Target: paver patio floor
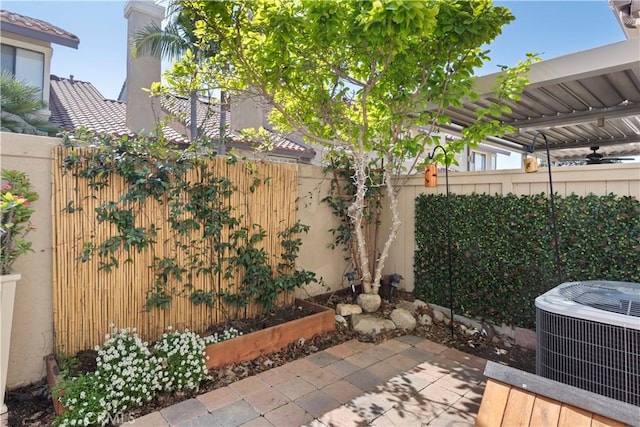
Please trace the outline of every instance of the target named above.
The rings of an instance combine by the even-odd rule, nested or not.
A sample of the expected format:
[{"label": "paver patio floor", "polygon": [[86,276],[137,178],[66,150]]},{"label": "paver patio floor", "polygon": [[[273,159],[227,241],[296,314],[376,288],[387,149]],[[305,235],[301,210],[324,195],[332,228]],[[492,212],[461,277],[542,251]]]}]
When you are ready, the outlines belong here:
[{"label": "paver patio floor", "polygon": [[149,414],[134,421],[133,426],[279,426],[337,427],[342,426],[455,426],[474,425],[485,385],[483,371],[486,360],[452,349],[416,336],[409,335],[392,339],[379,344],[368,344],[353,340],[336,346],[268,371]]}]

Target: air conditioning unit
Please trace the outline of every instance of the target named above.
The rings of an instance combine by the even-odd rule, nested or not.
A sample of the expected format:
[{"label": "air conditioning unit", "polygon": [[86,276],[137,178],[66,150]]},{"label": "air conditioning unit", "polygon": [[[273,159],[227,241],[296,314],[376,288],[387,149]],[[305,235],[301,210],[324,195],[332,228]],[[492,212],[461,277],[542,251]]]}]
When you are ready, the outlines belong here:
[{"label": "air conditioning unit", "polygon": [[537,336],[536,369],[538,375],[615,399],[640,406],[640,283],[604,281],[565,282],[535,299]]}]

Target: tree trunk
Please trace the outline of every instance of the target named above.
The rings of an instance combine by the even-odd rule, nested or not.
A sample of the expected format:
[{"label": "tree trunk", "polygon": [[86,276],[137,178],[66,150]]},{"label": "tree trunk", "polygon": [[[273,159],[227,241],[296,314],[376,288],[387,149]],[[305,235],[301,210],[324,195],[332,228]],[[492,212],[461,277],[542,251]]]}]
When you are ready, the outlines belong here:
[{"label": "tree trunk", "polygon": [[384,181],[386,185],[387,192],[387,196],[389,200],[392,221],[390,230],[382,251],[378,260],[378,265],[375,272],[374,283],[379,286],[380,280],[382,276],[382,272],[386,259],[388,256],[391,244],[395,241],[401,222],[399,217],[398,206],[397,192],[394,187],[393,182],[393,178],[391,166],[393,163],[389,160],[384,170]]},{"label": "tree trunk", "polygon": [[354,153],[354,178],[356,185],[356,196],[354,201],[348,210],[350,218],[352,219],[356,241],[358,254],[362,268],[362,283],[364,292],[368,294],[377,294],[379,285],[379,281],[376,287],[372,282],[371,273],[368,268],[369,264],[366,237],[363,232],[362,228],[364,212],[366,191],[366,171],[367,167],[366,156],[362,153]]}]

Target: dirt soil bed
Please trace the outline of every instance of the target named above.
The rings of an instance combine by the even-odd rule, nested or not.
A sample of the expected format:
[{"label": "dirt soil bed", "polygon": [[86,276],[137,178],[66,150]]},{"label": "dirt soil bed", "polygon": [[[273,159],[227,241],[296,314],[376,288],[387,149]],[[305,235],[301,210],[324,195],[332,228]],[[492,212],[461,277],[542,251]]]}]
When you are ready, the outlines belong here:
[{"label": "dirt soil bed", "polygon": [[[292,344],[277,352],[262,356],[248,362],[239,363],[210,371],[211,379],[203,382],[198,392],[182,392],[171,394],[161,394],[148,404],[131,412],[135,418],[203,393],[226,386],[233,382],[353,339],[357,339],[364,342],[379,342],[405,334],[400,331],[389,331],[378,334],[374,337],[359,334],[344,326],[337,325],[336,331]],[[418,326],[413,334],[480,357],[530,372],[535,372],[535,351],[516,346],[508,347],[498,346],[480,335],[471,337],[455,330],[452,338],[449,325],[435,324],[428,326]],[[45,383],[40,383],[8,392],[6,402],[9,408],[9,426],[48,426],[52,424],[55,417],[49,391]],[[208,333],[221,332],[226,328],[233,327],[245,333],[261,329],[308,315],[308,311],[295,308],[285,308],[271,314],[254,319],[232,321],[227,324],[211,327]],[[334,308],[339,302],[350,302],[350,296],[336,294],[313,298],[313,302]],[[81,362],[80,371],[93,369],[95,361],[95,352],[87,351],[77,355]],[[395,305],[384,301],[377,315],[388,316]],[[398,296],[398,301],[413,301],[413,295],[402,291]]]}]

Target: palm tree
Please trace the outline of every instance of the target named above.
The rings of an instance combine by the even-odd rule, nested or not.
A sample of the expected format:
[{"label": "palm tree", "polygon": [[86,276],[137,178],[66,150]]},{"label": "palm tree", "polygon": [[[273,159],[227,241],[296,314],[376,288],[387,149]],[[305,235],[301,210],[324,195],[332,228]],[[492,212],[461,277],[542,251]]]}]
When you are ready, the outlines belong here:
[{"label": "palm tree", "polygon": [[59,129],[53,124],[37,116],[38,112],[48,106],[41,98],[41,93],[40,89],[23,80],[16,78],[11,72],[3,69],[0,75],[0,109],[1,113],[0,124],[0,129],[4,131],[27,134],[46,135],[55,135]]},{"label": "palm tree", "polygon": [[[180,60],[189,50],[194,56],[197,61],[202,61],[218,54],[218,48],[214,43],[204,49],[198,45],[198,40],[194,33],[195,28],[194,21],[183,13],[180,4],[174,3],[169,6],[171,19],[164,29],[155,22],[136,32],[133,36],[131,42],[133,56],[139,55],[147,55],[170,60]],[[198,91],[193,89],[189,94],[190,102],[190,140],[193,141],[198,135],[197,111]],[[224,115],[221,115],[221,141],[222,133]],[[224,93],[221,93],[221,103],[224,99]]]}]

